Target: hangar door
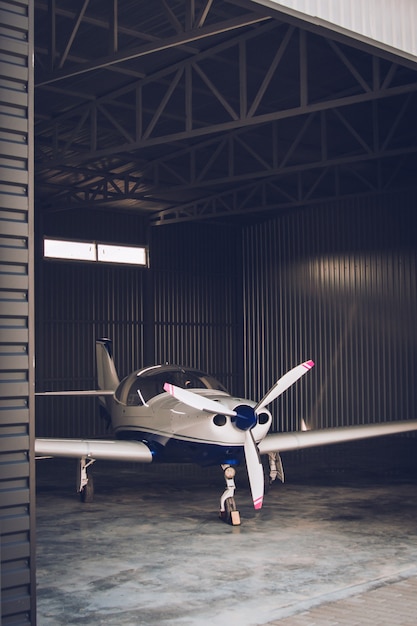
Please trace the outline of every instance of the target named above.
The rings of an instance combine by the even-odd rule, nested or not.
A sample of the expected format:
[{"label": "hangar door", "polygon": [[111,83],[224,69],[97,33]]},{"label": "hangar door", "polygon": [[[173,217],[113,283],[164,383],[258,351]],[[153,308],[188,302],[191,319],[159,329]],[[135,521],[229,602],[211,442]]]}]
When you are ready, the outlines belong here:
[{"label": "hangar door", "polygon": [[32,197],[32,149],[29,131],[33,122],[32,101],[32,9],[30,0],[16,2],[8,1],[0,3],[0,48],[1,52],[0,63],[0,218],[1,222],[0,243],[0,350],[0,453],[1,611],[2,625],[35,623],[34,569],[34,497],[31,447],[33,432],[33,374],[32,370],[33,344],[32,322],[33,296],[31,252],[33,246],[32,225],[33,206]]}]

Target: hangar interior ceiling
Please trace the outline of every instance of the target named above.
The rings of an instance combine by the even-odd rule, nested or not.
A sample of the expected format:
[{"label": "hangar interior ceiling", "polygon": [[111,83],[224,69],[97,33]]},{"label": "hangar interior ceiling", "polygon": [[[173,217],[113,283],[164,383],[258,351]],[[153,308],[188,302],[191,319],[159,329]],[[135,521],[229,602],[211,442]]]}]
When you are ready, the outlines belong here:
[{"label": "hangar interior ceiling", "polygon": [[329,31],[324,31],[267,7],[243,0],[186,0],[149,2],[145,0],[35,0],[35,147],[36,207],[47,217],[48,212],[87,209],[130,211],[144,216],[152,224],[168,224],[179,221],[253,217],[280,212],[328,199],[414,187],[417,156],[417,126],[415,122],[417,73],[412,64]]}]

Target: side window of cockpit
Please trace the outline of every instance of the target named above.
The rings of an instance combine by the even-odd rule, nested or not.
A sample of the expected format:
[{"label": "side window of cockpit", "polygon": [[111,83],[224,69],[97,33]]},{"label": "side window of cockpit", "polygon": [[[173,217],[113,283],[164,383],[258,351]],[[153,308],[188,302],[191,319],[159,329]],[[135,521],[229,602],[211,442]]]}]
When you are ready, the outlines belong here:
[{"label": "side window of cockpit", "polygon": [[139,406],[141,403],[140,398],[138,392],[138,385],[136,380],[130,387],[126,402],[127,406]]},{"label": "side window of cockpit", "polygon": [[185,388],[191,388],[198,389],[205,388],[205,386],[201,378],[195,375],[192,374],[187,377],[186,385],[185,383]]},{"label": "side window of cockpit", "polygon": [[[164,392],[163,386],[165,381],[164,379],[157,376],[149,376],[137,380],[135,385],[132,385],[129,395],[128,404],[132,406],[135,405],[143,405],[145,404],[154,397]],[[135,394],[136,398],[130,401],[130,397],[134,395]]]}]

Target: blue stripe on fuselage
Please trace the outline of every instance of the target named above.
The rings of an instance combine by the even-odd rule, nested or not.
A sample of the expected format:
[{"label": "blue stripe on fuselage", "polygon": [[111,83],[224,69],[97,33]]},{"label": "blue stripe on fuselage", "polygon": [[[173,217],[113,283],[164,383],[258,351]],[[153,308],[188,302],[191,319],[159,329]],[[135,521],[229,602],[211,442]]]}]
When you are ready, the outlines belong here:
[{"label": "blue stripe on fuselage", "polygon": [[153,462],[170,463],[193,463],[204,466],[228,464],[233,465],[238,465],[242,462],[244,455],[244,450],[243,446],[222,446],[217,444],[172,438],[152,433],[141,432],[137,430],[127,430],[117,432],[117,438],[121,440],[134,440],[144,442],[149,448],[153,455]]}]

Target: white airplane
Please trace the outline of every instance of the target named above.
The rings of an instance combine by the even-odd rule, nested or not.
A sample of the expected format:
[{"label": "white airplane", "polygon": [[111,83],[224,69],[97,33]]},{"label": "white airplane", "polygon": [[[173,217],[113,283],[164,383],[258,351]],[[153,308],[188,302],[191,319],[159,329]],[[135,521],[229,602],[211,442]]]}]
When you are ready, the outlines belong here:
[{"label": "white airplane", "polygon": [[93,480],[89,470],[94,462],[99,459],[152,463],[194,463],[205,466],[220,465],[224,472],[226,488],[220,499],[220,517],[233,525],[240,525],[240,516],[235,503],[235,468],[245,461],[247,469],[254,508],[261,509],[264,495],[264,471],[260,455],[269,455],[269,480],[284,479],[279,452],[332,443],[337,443],[377,436],[417,430],[417,420],[402,421],[327,429],[268,434],[272,421],[272,415],[266,407],[315,365],[311,359],[295,367],[281,377],[259,402],[231,396],[219,382],[209,375],[198,370],[171,365],[156,365],[133,372],[120,382],[114,365],[110,339],[100,339],[96,343],[98,390],[84,391],[43,392],[35,395],[97,395],[116,437],[102,440],[39,438],[35,439],[35,453],[37,457],[74,457],[79,459],[77,485],[82,501],[91,501],[93,497]]}]

